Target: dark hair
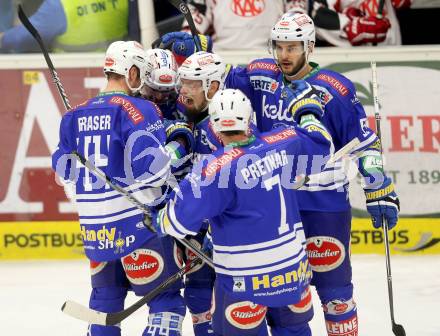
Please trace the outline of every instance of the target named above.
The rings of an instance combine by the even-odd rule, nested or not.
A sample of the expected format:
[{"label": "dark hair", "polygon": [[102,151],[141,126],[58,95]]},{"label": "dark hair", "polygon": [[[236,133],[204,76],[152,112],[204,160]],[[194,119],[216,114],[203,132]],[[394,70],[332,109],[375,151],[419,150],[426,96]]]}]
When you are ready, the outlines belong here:
[{"label": "dark hair", "polygon": [[124,76],[113,72],[106,72],[105,74],[108,80],[119,80],[124,78]]}]

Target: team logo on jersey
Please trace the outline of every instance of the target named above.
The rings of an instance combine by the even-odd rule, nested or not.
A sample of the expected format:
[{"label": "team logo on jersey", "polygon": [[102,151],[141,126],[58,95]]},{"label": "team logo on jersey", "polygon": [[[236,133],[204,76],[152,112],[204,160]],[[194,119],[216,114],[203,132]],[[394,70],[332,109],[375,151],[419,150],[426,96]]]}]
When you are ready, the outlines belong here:
[{"label": "team logo on jersey", "polygon": [[307,253],[311,267],[316,272],[324,272],[332,270],[338,267],[344,261],[345,257],[345,249],[343,245],[340,241],[333,237],[325,236],[315,236],[307,239]]},{"label": "team logo on jersey", "polygon": [[333,77],[329,75],[321,73],[317,77],[318,80],[321,80],[328,83],[338,91],[342,96],[346,96],[349,92],[349,90],[339,81]]},{"label": "team logo on jersey", "polygon": [[231,3],[231,9],[233,12],[235,14],[242,17],[254,17],[259,15],[264,11],[265,7],[265,0],[232,0]]},{"label": "team logo on jersey", "polygon": [[335,322],[326,320],[326,325],[328,336],[358,336],[358,327],[357,316],[355,315],[349,319],[342,321]]},{"label": "team logo on jersey", "polygon": [[327,88],[323,87],[324,86],[313,85],[313,86],[316,90],[321,102],[324,107],[333,99],[333,95],[329,92]]},{"label": "team logo on jersey", "polygon": [[225,315],[229,323],[238,328],[243,329],[251,329],[255,328],[260,325],[263,321],[265,317],[267,311],[267,307],[247,301],[243,301],[229,305],[225,311]]},{"label": "team logo on jersey", "polygon": [[301,299],[298,303],[291,305],[288,306],[291,311],[295,313],[303,313],[309,310],[312,306],[312,299],[311,290],[309,286],[303,291],[301,295]]},{"label": "team logo on jersey", "polygon": [[250,72],[254,70],[264,70],[274,72],[276,73],[279,72],[279,69],[277,65],[273,63],[265,62],[257,61],[259,62],[254,62],[250,64],[247,66],[247,70]]},{"label": "team logo on jersey", "polygon": [[340,300],[336,299],[331,301],[326,304],[323,305],[323,309],[324,313],[334,315],[340,315],[346,313],[346,312],[354,310],[356,306],[356,304],[352,298],[348,299],[350,300]]},{"label": "team logo on jersey", "polygon": [[159,277],[163,270],[164,266],[164,262],[161,256],[156,252],[152,250],[148,249],[138,249],[130,254],[122,258],[122,264],[126,274],[131,283],[138,285],[142,285],[147,284],[153,281]]},{"label": "team logo on jersey", "polygon": [[[189,249],[185,249],[185,253],[187,261],[191,261],[195,259],[197,256],[196,254]],[[190,274],[195,272],[197,271],[204,266],[204,263],[199,263],[192,269],[185,274]],[[194,239],[190,239],[190,242],[196,247],[200,250],[201,248],[201,244],[197,241]]]},{"label": "team logo on jersey", "polygon": [[250,81],[255,90],[260,91],[264,91],[270,93],[274,93],[277,89],[279,85],[279,83],[275,79],[265,76],[250,76]]},{"label": "team logo on jersey", "polygon": [[245,292],[246,290],[246,286],[244,277],[233,277],[233,289],[232,287],[233,292]]},{"label": "team logo on jersey", "polygon": [[107,262],[99,262],[91,260],[90,261],[90,267],[91,275],[93,276],[97,274],[104,269],[104,268],[107,264]]}]

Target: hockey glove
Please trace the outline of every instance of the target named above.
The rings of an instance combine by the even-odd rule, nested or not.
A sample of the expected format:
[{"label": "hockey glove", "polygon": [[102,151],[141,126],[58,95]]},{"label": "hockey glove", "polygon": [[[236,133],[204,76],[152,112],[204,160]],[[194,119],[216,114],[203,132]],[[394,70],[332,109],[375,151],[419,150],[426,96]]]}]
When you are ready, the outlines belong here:
[{"label": "hockey glove", "polygon": [[[185,59],[193,54],[198,51],[194,40],[192,35],[188,33],[184,32],[172,32],[164,35],[153,43],[152,47],[155,48],[170,49],[176,57],[177,64],[181,65]],[[212,52],[212,48],[213,44],[210,36],[200,34],[195,37],[197,38],[201,47],[202,51]]]},{"label": "hockey glove", "polygon": [[344,30],[347,34],[347,38],[352,46],[357,46],[368,43],[378,43],[383,42],[386,38],[387,32],[391,26],[389,20],[386,18],[378,18],[374,16],[368,17],[355,17],[345,26]]},{"label": "hockey glove", "polygon": [[167,235],[167,234],[161,224],[160,218],[163,216],[160,216],[161,211],[165,211],[163,210],[164,209],[160,210],[154,207],[150,208],[151,212],[151,216],[145,215],[143,221],[144,225],[152,232],[157,234],[158,237],[163,237]]},{"label": "hockey glove", "polygon": [[324,112],[322,106],[321,101],[317,94],[315,90],[310,84],[303,80],[298,80],[296,81],[292,81],[288,86],[284,86],[283,91],[282,89],[281,97],[284,101],[287,106],[288,110],[292,115],[294,120],[299,124],[302,116],[309,114],[313,114],[319,121],[322,117]]},{"label": "hockey glove", "polygon": [[382,185],[376,189],[365,189],[366,201],[367,210],[371,216],[373,225],[376,229],[382,227],[382,221],[383,217],[387,221],[389,230],[397,224],[398,218],[398,214],[400,210],[400,202],[394,190],[394,185],[390,178],[386,177]]},{"label": "hockey glove", "polygon": [[184,145],[188,153],[192,152],[195,147],[195,141],[194,136],[192,130],[189,125],[185,121],[173,120],[164,120],[164,125],[167,138],[167,143],[174,141],[178,141]]}]

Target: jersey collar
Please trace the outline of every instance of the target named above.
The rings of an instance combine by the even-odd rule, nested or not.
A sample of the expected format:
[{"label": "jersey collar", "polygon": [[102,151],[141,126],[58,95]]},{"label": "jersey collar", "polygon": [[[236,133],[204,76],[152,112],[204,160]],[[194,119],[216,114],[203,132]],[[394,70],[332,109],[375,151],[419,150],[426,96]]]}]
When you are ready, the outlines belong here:
[{"label": "jersey collar", "polygon": [[[312,68],[312,70],[302,78],[299,80],[304,80],[313,76],[320,70],[320,68],[319,64],[313,62],[309,62],[309,64]],[[290,80],[289,82],[283,74],[283,82],[285,85],[290,84]]]},{"label": "jersey collar", "polygon": [[242,141],[232,142],[227,145],[227,147],[244,147],[249,145],[255,141],[256,139],[255,135],[251,135],[247,140]]},{"label": "jersey collar", "polygon": [[108,91],[106,92],[101,92],[96,96],[106,96],[110,95],[119,94],[128,96],[128,94],[123,91]]}]

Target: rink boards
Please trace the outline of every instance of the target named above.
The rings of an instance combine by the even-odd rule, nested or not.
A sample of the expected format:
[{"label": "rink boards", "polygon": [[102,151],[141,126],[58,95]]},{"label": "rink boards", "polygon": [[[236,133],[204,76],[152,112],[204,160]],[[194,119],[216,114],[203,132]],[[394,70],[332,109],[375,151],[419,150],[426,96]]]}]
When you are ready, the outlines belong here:
[{"label": "rink boards", "polygon": [[[391,247],[392,253],[405,254],[440,254],[440,203],[438,195],[440,178],[440,47],[433,46],[393,48],[320,48],[312,58],[322,65],[343,73],[355,83],[359,98],[368,116],[362,122],[374,129],[370,61],[378,61],[379,100],[382,114],[382,131],[386,171],[395,183],[401,203],[401,213],[405,218],[401,219],[397,228],[390,232]],[[2,95],[0,107],[0,142],[2,146],[0,153],[0,254],[0,260],[36,258],[41,259],[74,259],[83,256],[82,240],[77,221],[75,206],[67,199],[63,189],[54,182],[50,156],[57,146],[59,124],[64,110],[41,54],[31,55],[0,55],[0,86],[6,94]],[[72,104],[76,105],[97,94],[105,82],[101,69],[103,54],[63,54],[52,57]],[[383,238],[380,230],[373,230],[368,219],[354,219],[352,235],[352,253],[383,253]],[[358,175],[352,175],[350,187],[350,200],[356,216],[365,217],[365,199]],[[241,52],[221,53],[226,63],[245,64],[257,57],[266,56],[263,52]]]},{"label": "rink boards", "polygon": [[[66,221],[62,222],[6,222],[0,223],[0,260],[33,259],[75,259],[84,257],[81,235],[78,222],[74,221]],[[401,218],[397,227],[389,232],[390,247],[393,254],[409,255],[420,254],[440,254],[440,219],[428,218]],[[352,254],[384,254],[384,244],[382,231],[373,228],[369,219],[354,218],[351,235],[352,241]]]}]

